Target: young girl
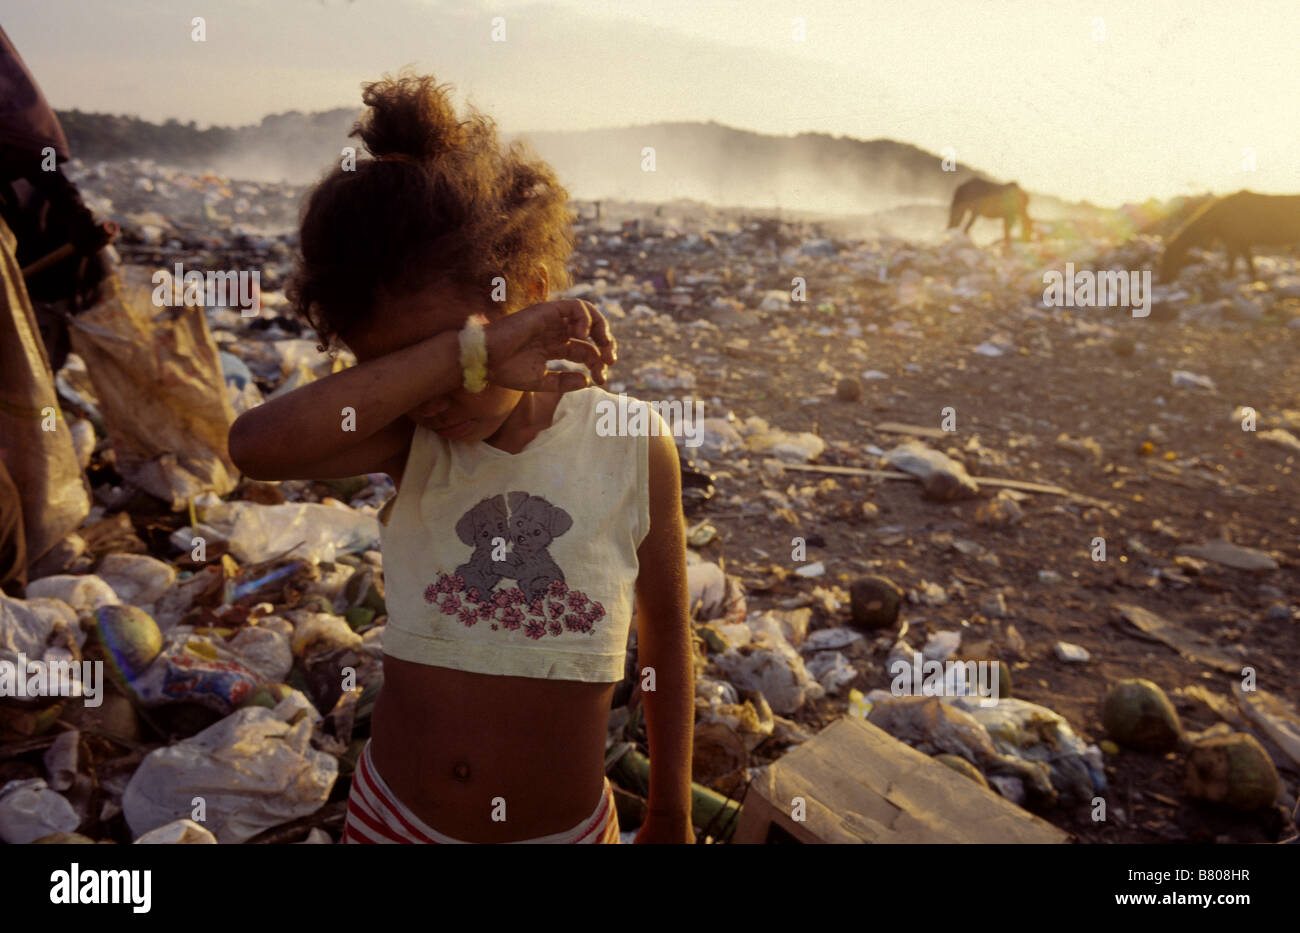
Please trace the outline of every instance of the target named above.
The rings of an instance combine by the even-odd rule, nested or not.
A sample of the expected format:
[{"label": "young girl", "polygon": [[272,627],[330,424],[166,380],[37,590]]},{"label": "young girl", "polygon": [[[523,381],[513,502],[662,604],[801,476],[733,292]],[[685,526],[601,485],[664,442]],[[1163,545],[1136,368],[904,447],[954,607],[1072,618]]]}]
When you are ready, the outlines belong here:
[{"label": "young girl", "polygon": [[[611,695],[622,674],[633,599],[638,619],[638,656],[652,766],[648,808],[636,842],[693,843],[689,803],[694,696],[678,457],[666,424],[645,406],[657,429],[622,438],[597,429],[603,404],[620,402],[601,386],[618,353],[603,316],[585,301],[546,301],[550,287],[567,285],[566,261],[573,246],[565,193],[551,169],[518,144],[500,147],[493,122],[475,111],[459,122],[446,92],[430,78],[404,74],[365,86],[367,111],[355,130],[373,157],[331,172],[311,193],[301,222],[300,255],[288,296],[328,347],[341,340],[359,363],[243,414],[229,432],[230,456],[246,475],[255,479],[330,478],[386,471],[398,490],[379,513],[389,616],[384,632],[385,680],[373,714],[372,734],[353,777],[344,836],[347,842],[619,842],[612,792],[603,767]],[[547,360],[583,363],[598,386],[583,372],[547,372]]]}]

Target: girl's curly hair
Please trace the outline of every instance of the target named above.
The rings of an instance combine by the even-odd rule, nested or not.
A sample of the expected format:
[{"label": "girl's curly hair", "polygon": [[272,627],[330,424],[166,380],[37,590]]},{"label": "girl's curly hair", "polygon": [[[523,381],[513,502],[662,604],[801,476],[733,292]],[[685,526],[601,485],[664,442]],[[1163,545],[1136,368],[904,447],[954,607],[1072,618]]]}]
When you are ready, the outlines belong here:
[{"label": "girl's curly hair", "polygon": [[460,294],[489,303],[495,277],[506,280],[505,311],[521,308],[527,282],[537,265],[545,266],[551,287],[561,290],[570,283],[566,264],[573,247],[572,219],[567,206],[568,194],[551,168],[520,141],[501,147],[494,121],[469,106],[466,120],[458,120],[446,86],[407,70],[363,86],[363,100],[368,108],[351,132],[374,158],[357,161],[354,168],[333,168],[310,193],[303,208],[295,267],[285,289],[294,311],[317,331],[323,349],[333,351],[340,336],[382,311],[383,298],[443,282]]}]

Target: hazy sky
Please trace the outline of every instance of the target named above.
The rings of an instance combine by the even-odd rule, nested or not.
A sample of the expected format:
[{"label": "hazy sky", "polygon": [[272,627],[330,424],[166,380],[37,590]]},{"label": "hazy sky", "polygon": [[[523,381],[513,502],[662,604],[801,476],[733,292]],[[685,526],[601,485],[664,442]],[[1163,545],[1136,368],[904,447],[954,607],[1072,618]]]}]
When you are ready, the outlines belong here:
[{"label": "hazy sky", "polygon": [[[936,152],[952,146],[961,161],[1026,187],[1103,204],[1202,190],[1300,192],[1300,126],[1296,67],[1300,57],[1300,0],[1133,0],[1124,3],[1041,0],[578,0],[437,2],[430,0],[6,0],[0,20],[55,107],[227,124],[254,123],[268,113],[359,105],[359,84],[409,63],[438,76],[496,118],[504,130],[577,129],[676,120],[709,120],[775,135],[812,131],[864,138],[891,137]],[[191,41],[193,16],[206,18],[206,42]],[[505,17],[505,42],[492,41],[493,17]],[[1254,150],[1255,171],[1243,170],[1246,149]]]}]

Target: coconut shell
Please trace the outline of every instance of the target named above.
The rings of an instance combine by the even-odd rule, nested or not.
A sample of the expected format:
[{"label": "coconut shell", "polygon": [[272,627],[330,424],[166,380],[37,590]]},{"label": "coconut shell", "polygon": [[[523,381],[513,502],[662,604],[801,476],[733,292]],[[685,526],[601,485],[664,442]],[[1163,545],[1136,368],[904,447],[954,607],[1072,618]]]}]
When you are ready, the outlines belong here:
[{"label": "coconut shell", "polygon": [[1147,751],[1162,753],[1176,749],[1182,736],[1181,723],[1174,707],[1160,687],[1146,679],[1129,679],[1112,685],[1105,696],[1102,713],[1103,724],[1108,734],[1119,744]]}]

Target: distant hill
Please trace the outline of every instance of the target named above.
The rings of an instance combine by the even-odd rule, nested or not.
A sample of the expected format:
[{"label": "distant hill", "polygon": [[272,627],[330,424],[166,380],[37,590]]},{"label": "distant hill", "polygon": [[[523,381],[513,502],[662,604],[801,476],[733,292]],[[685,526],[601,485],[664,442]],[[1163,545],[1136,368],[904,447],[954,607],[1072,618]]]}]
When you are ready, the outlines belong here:
[{"label": "distant hill", "polygon": [[[916,202],[947,203],[956,185],[978,173],[960,163],[951,174],[941,171],[940,157],[909,144],[883,139],[869,141],[812,133],[789,137],[762,134],[711,123],[667,123],[583,131],[530,133],[522,136],[553,165],[575,198],[609,198],[654,202],[683,197],[715,204],[866,213]],[[347,135],[360,113],[347,107],[311,114],[292,112],[268,116],[255,126],[199,128],[173,120],[161,125],[130,117],[67,111],[58,113],[74,155],[90,161],[135,157],[247,179],[310,182],[338,160],[343,146],[358,144]],[[655,148],[655,171],[642,171],[643,148]],[[509,140],[521,134],[502,134]]]},{"label": "distant hill", "polygon": [[[991,177],[960,163],[954,172],[943,172],[939,155],[890,139],[864,140],[818,133],[778,136],[738,129],[711,122],[654,124],[590,130],[502,135],[507,139],[523,138],[554,166],[575,199],[655,203],[694,201],[716,206],[776,210],[788,215],[838,215],[858,231],[926,238],[942,234],[953,189],[970,177]],[[361,113],[349,107],[307,114],[296,111],[267,116],[256,126],[203,128],[173,120],[158,124],[132,117],[59,111],[73,154],[88,162],[138,157],[191,170],[211,171],[234,178],[310,184],[339,160],[342,147],[359,143],[347,135]],[[1130,230],[1165,233],[1171,211],[1186,217],[1188,199],[1125,206],[1116,212],[1031,191],[1030,213],[1034,218],[1093,224],[1108,220]],[[643,171],[643,150],[654,148],[654,171]],[[996,222],[984,219],[975,230],[991,230]]]}]

